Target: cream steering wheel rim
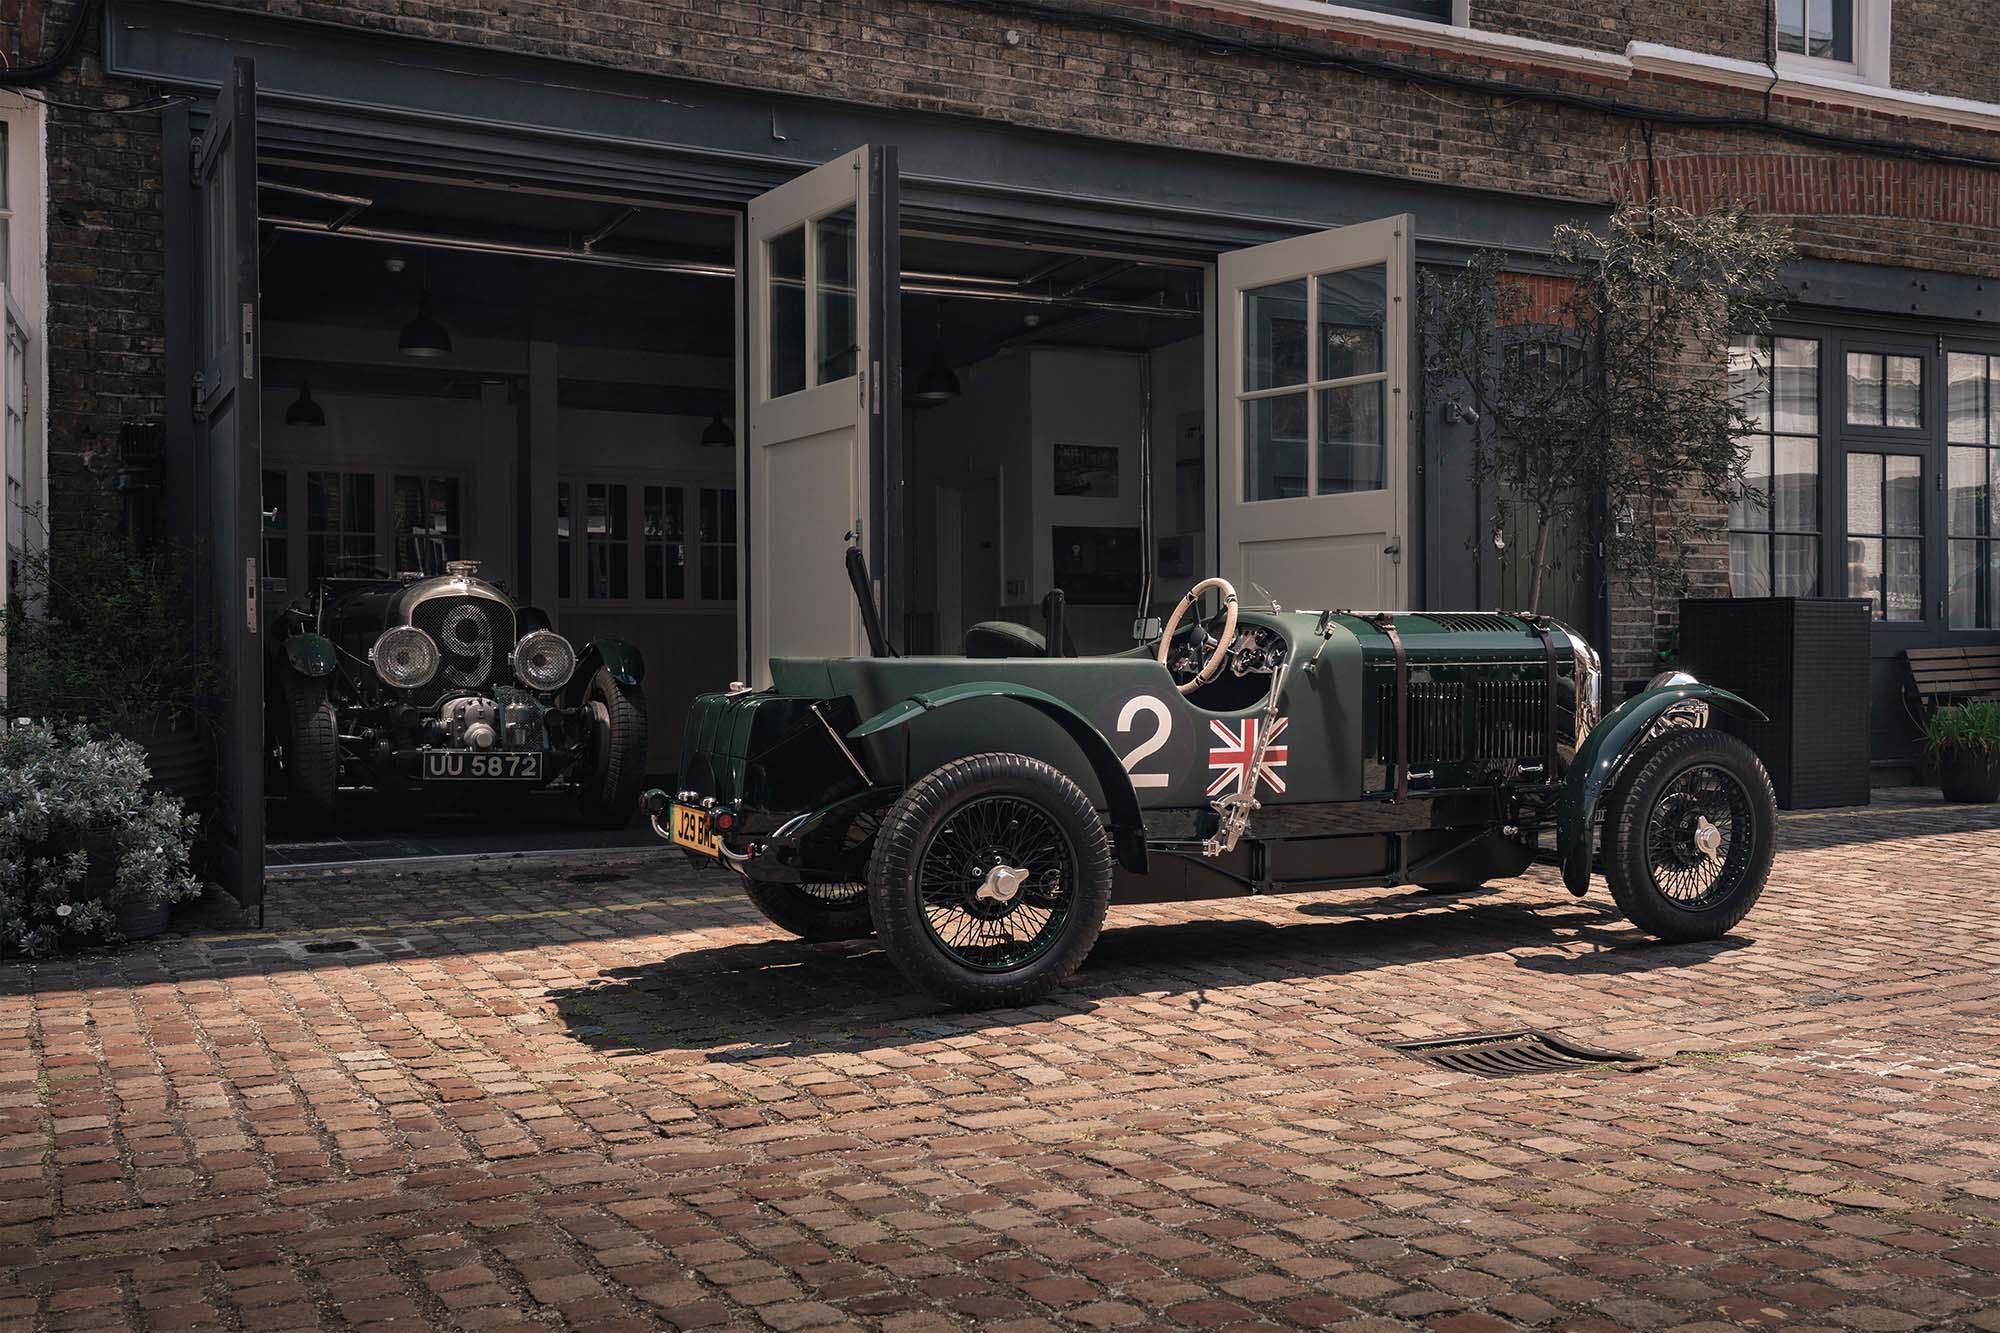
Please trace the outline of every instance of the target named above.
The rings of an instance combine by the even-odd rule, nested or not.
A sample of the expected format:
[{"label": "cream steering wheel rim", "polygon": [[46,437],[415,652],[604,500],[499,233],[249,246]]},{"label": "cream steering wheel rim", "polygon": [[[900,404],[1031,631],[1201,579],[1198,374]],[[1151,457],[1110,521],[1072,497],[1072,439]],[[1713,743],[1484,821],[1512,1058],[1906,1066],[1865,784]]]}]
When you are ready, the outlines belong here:
[{"label": "cream steering wheel rim", "polygon": [[1234,640],[1238,614],[1238,599],[1236,591],[1227,580],[1218,576],[1205,579],[1195,585],[1184,595],[1164,626],[1156,655],[1157,659],[1163,666],[1167,664],[1173,637],[1182,620],[1205,592],[1211,589],[1220,589],[1225,617],[1223,629],[1207,661],[1195,677],[1177,687],[1181,694],[1186,695],[1213,679],[1220,670]]}]

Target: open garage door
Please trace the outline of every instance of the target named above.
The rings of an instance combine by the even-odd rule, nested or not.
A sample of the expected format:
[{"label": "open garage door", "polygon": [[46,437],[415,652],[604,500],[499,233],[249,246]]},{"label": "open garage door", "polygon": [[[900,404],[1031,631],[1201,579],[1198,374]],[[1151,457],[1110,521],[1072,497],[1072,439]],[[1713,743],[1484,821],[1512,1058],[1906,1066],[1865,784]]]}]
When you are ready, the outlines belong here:
[{"label": "open garage door", "polygon": [[1220,568],[1248,597],[1253,581],[1288,606],[1382,610],[1409,606],[1410,562],[1404,558],[1409,500],[1410,310],[1413,279],[1412,217],[1402,215],[1224,254],[1218,263]]},{"label": "open garage door", "polygon": [[[846,578],[843,554],[851,539],[862,543],[881,600],[885,571],[899,567],[901,516],[885,490],[901,469],[895,429],[900,412],[899,246],[895,150],[871,145],[829,162],[752,201],[748,217],[748,514],[749,668],[753,681],[768,681],[768,659],[775,655],[849,655],[867,651],[862,623]],[[882,607],[884,624],[898,626],[897,607]]]},{"label": "open garage door", "polygon": [[254,69],[251,61],[239,58],[217,100],[215,114],[192,151],[192,238],[195,247],[193,433],[205,541],[205,618],[220,678],[208,711],[218,765],[220,800],[208,828],[214,871],[226,889],[246,904],[262,900],[264,855],[260,543],[261,523],[261,426],[258,396],[259,282]]}]

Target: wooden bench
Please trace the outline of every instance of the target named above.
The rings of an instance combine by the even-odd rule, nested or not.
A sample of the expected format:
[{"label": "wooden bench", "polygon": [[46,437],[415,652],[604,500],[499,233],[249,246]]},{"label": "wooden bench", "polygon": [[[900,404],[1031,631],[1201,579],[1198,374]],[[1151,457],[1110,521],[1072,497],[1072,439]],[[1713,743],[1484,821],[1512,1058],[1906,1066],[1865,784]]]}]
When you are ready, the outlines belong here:
[{"label": "wooden bench", "polygon": [[2000,645],[1976,647],[1907,648],[1904,654],[1921,710],[1926,714],[1938,706],[1974,698],[2000,698]]}]

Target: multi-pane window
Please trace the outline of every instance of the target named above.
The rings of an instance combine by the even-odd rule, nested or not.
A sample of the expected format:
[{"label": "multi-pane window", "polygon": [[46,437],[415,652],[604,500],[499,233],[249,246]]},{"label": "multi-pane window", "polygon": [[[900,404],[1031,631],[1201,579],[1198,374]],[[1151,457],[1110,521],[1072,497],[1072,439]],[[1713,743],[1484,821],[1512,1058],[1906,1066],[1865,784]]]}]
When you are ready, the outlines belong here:
[{"label": "multi-pane window", "polygon": [[700,524],[701,600],[705,602],[734,602],[737,596],[737,561],[736,494],[734,488],[704,487],[700,491]]},{"label": "multi-pane window", "polygon": [[1449,22],[1453,15],[1452,0],[1341,0],[1346,4],[1353,7],[1442,22]]},{"label": "multi-pane window", "polygon": [[391,528],[395,536],[398,569],[441,573],[445,562],[463,558],[463,523],[460,502],[460,483],[456,477],[398,475],[393,478]]},{"label": "multi-pane window", "polygon": [[375,509],[376,476],[364,472],[308,471],[306,475],[306,576],[309,582],[327,576],[371,577],[381,573]]},{"label": "multi-pane window", "polygon": [[859,330],[857,226],[855,209],[849,207],[765,240],[768,276],[766,397],[773,399],[850,377],[859,372]]},{"label": "multi-pane window", "polygon": [[1846,356],[1846,424],[1860,427],[1915,430],[1923,428],[1923,359],[1919,356],[1849,351]]},{"label": "multi-pane window", "polygon": [[1951,628],[2000,629],[2000,356],[1953,352],[1948,358],[1946,518],[1948,546],[1947,615]]},{"label": "multi-pane window", "polygon": [[1731,587],[1735,596],[1818,596],[1820,545],[1820,343],[1809,338],[1740,336],[1732,340],[1729,362],[1732,394],[1751,424],[1742,437],[1747,483],[1757,494],[1736,501],[1731,508]]},{"label": "multi-pane window", "polygon": [[[564,479],[557,484],[558,599],[571,601],[573,585],[581,590],[575,595],[584,602],[622,603],[630,607],[721,604],[736,601],[736,510],[734,488],[690,486],[657,481]],[[573,504],[580,504],[581,531],[572,528]]]},{"label": "multi-pane window", "polygon": [[591,482],[584,486],[584,597],[588,600],[626,600],[630,595],[630,533],[627,486],[621,483]]},{"label": "multi-pane window", "polygon": [[1778,0],[1777,32],[1779,51],[1787,53],[1843,62],[1853,62],[1855,58],[1855,0]]},{"label": "multi-pane window", "polygon": [[1383,490],[1386,484],[1385,397],[1389,381],[1386,359],[1387,276],[1385,267],[1374,265],[1295,279],[1244,291],[1242,391],[1238,396],[1244,424],[1244,500],[1255,501]]},{"label": "multi-pane window", "polygon": [[1916,456],[1852,451],[1847,456],[1847,593],[1871,601],[1876,619],[1894,622],[1923,620],[1923,572],[1922,460]]},{"label": "multi-pane window", "polygon": [[642,488],[643,594],[647,600],[681,600],[686,594],[685,500],[683,487],[645,484]]}]

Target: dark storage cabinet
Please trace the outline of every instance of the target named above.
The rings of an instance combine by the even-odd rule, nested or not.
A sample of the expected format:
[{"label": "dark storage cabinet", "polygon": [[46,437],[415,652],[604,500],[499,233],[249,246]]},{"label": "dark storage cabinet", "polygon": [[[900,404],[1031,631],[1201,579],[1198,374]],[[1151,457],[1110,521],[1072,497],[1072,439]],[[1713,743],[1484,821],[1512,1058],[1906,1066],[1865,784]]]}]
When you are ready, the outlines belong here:
[{"label": "dark storage cabinet", "polygon": [[1706,682],[1731,690],[1763,710],[1772,720],[1761,724],[1719,715],[1715,721],[1753,747],[1769,771],[1781,808],[1800,809],[1867,804],[1870,798],[1870,639],[1872,624],[1868,603],[1860,599],[1736,598],[1682,601],[1680,608],[1680,667]]}]

